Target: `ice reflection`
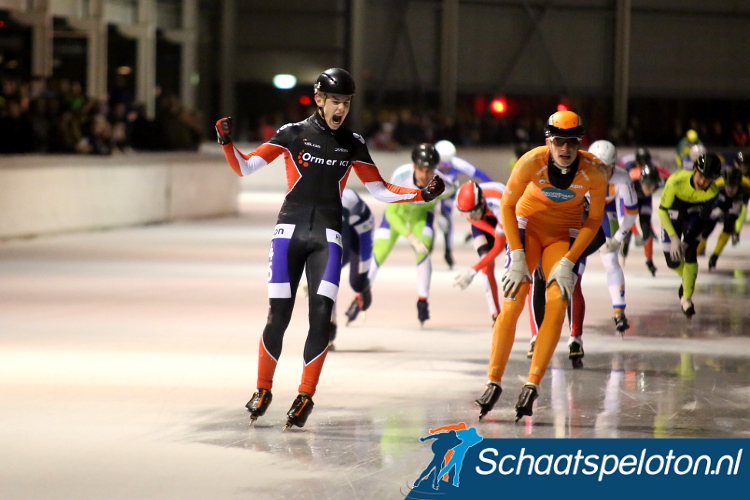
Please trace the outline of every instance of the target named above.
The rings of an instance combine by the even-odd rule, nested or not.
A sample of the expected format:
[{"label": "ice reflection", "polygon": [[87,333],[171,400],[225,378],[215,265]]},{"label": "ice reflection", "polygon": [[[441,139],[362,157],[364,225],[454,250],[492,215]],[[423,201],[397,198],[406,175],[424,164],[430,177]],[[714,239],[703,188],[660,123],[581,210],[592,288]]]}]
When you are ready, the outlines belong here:
[{"label": "ice reflection", "polygon": [[[610,438],[659,437],[737,437],[737,431],[750,424],[750,417],[741,411],[750,399],[750,386],[745,374],[748,370],[746,360],[696,355],[689,353],[617,353],[605,355],[587,355],[587,368],[573,371],[564,364],[566,356],[558,355],[550,372],[550,392],[549,407],[545,408],[544,398],[523,433],[532,437],[576,438],[581,437]],[[544,424],[551,421],[551,427]]]},{"label": "ice reflection", "polygon": [[[322,463],[364,476],[402,469],[405,462],[425,466],[421,461],[430,450],[418,440],[433,428],[463,422],[476,427],[484,438],[588,438],[747,437],[750,427],[750,383],[747,375],[750,368],[745,359],[684,353],[642,352],[621,351],[612,353],[587,352],[585,369],[572,370],[566,353],[558,353],[542,385],[534,416],[513,424],[515,393],[511,382],[494,411],[480,424],[470,394],[458,405],[454,394],[433,394],[434,402],[426,405],[424,401],[406,402],[389,412],[379,409],[316,407],[316,417],[305,428],[282,431],[283,415],[268,414],[248,428],[246,411],[212,412],[196,415],[192,426],[183,431],[181,439],[215,446],[244,449],[291,461],[304,470],[310,470]],[[513,362],[513,371],[526,367],[527,360]]]},{"label": "ice reflection", "polygon": [[595,437],[600,438],[615,438],[620,437],[618,427],[623,387],[625,380],[625,372],[621,367],[619,355],[612,358],[612,368],[607,380],[604,393],[603,409],[596,417],[594,428]]}]

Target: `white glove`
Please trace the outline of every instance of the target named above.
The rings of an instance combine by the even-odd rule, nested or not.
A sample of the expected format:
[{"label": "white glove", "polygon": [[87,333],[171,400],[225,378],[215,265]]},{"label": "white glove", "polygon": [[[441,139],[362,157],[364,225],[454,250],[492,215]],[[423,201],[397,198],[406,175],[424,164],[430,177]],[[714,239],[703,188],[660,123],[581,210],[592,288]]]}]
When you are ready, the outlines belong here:
[{"label": "white glove", "polygon": [[472,268],[469,268],[456,275],[454,279],[454,286],[458,287],[462,290],[466,289],[470,284],[477,273],[477,271]]},{"label": "white glove", "polygon": [[575,263],[564,257],[563,257],[555,268],[547,281],[547,288],[551,285],[553,281],[557,281],[561,294],[563,300],[569,300],[572,296],[574,286],[573,277],[573,270]]},{"label": "white glove", "polygon": [[605,242],[600,249],[600,253],[610,253],[614,252],[619,251],[622,242],[618,242],[615,238],[612,237],[608,238],[607,237]]},{"label": "white glove", "polygon": [[515,297],[519,286],[524,281],[531,282],[531,276],[525,258],[525,251],[521,249],[510,251],[511,261],[509,267],[505,270],[501,280],[503,287],[503,292],[505,297]]},{"label": "white glove", "polygon": [[723,210],[719,207],[715,207],[710,214],[710,218],[713,220],[717,220],[721,218],[723,215]]},{"label": "white glove", "polygon": [[423,241],[418,237],[412,233],[407,236],[407,239],[415,251],[419,254],[423,254],[425,255],[429,253],[429,250]]},{"label": "white glove", "polygon": [[684,258],[685,251],[687,248],[688,244],[679,240],[675,240],[670,243],[670,259],[674,262],[681,262]]}]

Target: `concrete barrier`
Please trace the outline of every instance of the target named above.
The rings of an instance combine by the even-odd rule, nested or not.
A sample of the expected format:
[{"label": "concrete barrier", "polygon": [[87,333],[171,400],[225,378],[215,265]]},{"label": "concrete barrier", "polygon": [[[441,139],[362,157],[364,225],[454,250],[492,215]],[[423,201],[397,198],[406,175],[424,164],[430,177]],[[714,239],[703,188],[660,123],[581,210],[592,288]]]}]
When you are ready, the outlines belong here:
[{"label": "concrete barrier", "polygon": [[240,179],[226,166],[224,159],[210,153],[138,153],[109,157],[33,155],[0,156],[0,238],[4,239],[35,236],[54,233],[95,230],[187,219],[224,216],[236,213]]},{"label": "concrete barrier", "polygon": [[[240,178],[227,166],[221,147],[214,143],[205,143],[199,152],[135,153],[110,157],[74,155],[32,155],[0,156],[0,240],[66,232],[96,230],[188,219],[218,217],[237,213],[239,191],[271,191],[283,195],[286,189],[286,177],[281,157],[251,176]],[[483,170],[495,180],[506,182],[509,177],[512,147],[496,147],[459,148],[458,155]],[[393,171],[399,166],[410,161],[411,148],[403,148],[396,151],[370,151],[384,179],[389,180]],[[652,155],[670,169],[675,169],[671,148],[652,149]],[[361,192],[367,191],[353,173],[349,179],[349,187]],[[251,152],[257,144],[241,143],[237,145],[242,152]],[[621,148],[620,156],[630,153],[633,148]]]}]

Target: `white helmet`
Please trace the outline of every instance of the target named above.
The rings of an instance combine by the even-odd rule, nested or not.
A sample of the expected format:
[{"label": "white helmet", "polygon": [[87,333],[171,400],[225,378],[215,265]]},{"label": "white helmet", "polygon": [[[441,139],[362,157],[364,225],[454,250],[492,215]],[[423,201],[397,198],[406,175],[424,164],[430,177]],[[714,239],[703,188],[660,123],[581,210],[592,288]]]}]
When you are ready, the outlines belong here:
[{"label": "white helmet", "polygon": [[689,153],[689,157],[691,162],[695,162],[699,157],[705,155],[707,151],[704,145],[700,144],[695,144],[690,147]]},{"label": "white helmet", "polygon": [[611,142],[604,140],[597,140],[590,145],[588,151],[593,154],[608,166],[611,166],[615,164],[617,160],[617,151],[615,147]]},{"label": "white helmet", "polygon": [[441,140],[434,144],[435,149],[437,150],[440,157],[440,163],[451,163],[452,160],[456,153],[456,149],[453,143],[447,140]]}]

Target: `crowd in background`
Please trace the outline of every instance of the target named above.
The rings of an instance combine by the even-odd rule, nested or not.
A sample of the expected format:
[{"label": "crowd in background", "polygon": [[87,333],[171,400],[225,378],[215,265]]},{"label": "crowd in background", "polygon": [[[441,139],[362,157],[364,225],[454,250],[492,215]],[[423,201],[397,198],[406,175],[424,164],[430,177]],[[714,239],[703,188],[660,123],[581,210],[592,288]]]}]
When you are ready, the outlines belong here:
[{"label": "crowd in background", "polygon": [[116,80],[106,102],[85,95],[81,82],[64,79],[35,78],[28,81],[12,77],[0,77],[0,154],[38,153],[111,155],[134,150],[156,151],[161,150],[197,150],[204,139],[204,118],[194,112],[183,109],[178,98],[171,95],[162,95],[158,98],[155,120],[148,119],[143,107],[136,104],[129,93]]},{"label": "crowd in background", "polygon": [[[0,154],[37,153],[71,153],[109,155],[133,150],[148,151],[197,150],[202,141],[211,140],[207,119],[201,113],[185,109],[175,95],[163,94],[158,97],[155,119],[148,119],[143,106],[136,103],[121,78],[114,78],[106,102],[85,95],[81,82],[64,79],[35,78],[30,80],[0,76]],[[371,149],[389,150],[446,139],[459,146],[512,145],[519,154],[543,142],[543,117],[512,119],[487,113],[476,113],[472,108],[459,108],[454,119],[443,118],[437,110],[418,112],[406,107],[365,111],[365,125],[362,131]],[[675,120],[671,132],[655,140],[642,130],[636,117],[632,117],[629,125],[624,131],[608,126],[601,120],[592,120],[588,125],[590,136],[608,140],[617,146],[664,143],[676,144],[688,129],[696,130],[703,144],[710,148],[750,146],[747,124],[735,121],[729,125],[716,120],[707,123],[693,119],[686,122]],[[290,107],[287,113],[274,113],[262,116],[256,121],[240,118],[248,125],[240,137],[253,141],[267,141],[282,124],[305,119],[313,110]]]},{"label": "crowd in background", "polygon": [[[512,145],[520,153],[544,143],[544,118],[510,120],[505,116],[496,116],[489,113],[477,114],[470,110],[458,111],[455,120],[444,119],[437,111],[415,112],[407,108],[365,112],[366,124],[363,129],[363,135],[372,150],[393,150],[425,142],[448,140],[459,146]],[[693,119],[686,121],[675,120],[670,133],[657,139],[642,132],[637,119],[633,117],[628,127],[622,130],[601,124],[592,124],[588,127],[590,136],[607,140],[618,146],[656,145],[660,143],[671,146],[675,146],[690,128],[697,131],[703,144],[710,148],[740,148],[749,146],[748,133],[750,125],[735,121],[729,128],[717,119],[709,123]],[[278,113],[263,115],[247,139],[255,141],[267,141],[280,125],[302,119],[307,115],[294,116]]]}]

